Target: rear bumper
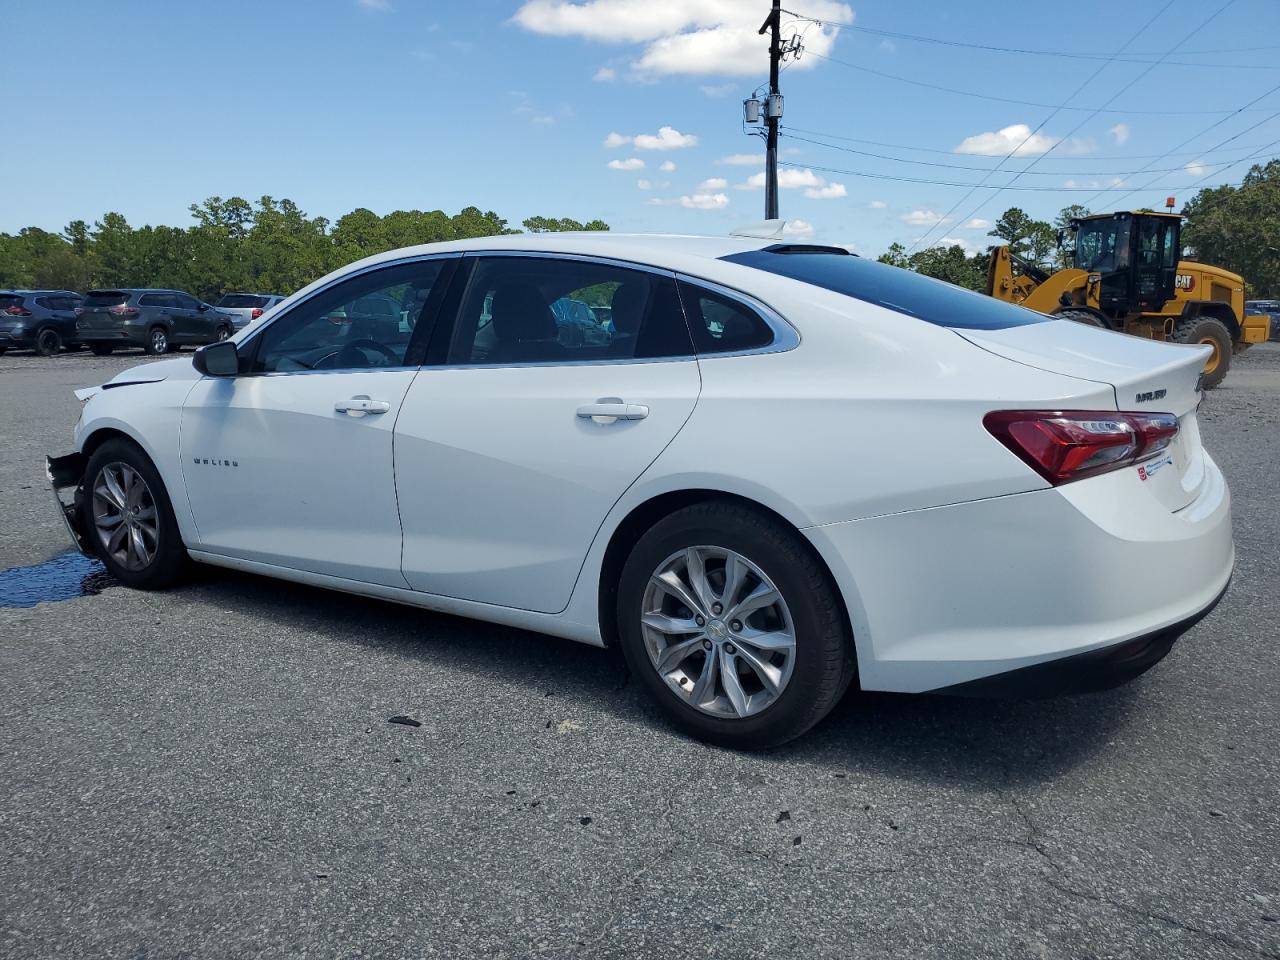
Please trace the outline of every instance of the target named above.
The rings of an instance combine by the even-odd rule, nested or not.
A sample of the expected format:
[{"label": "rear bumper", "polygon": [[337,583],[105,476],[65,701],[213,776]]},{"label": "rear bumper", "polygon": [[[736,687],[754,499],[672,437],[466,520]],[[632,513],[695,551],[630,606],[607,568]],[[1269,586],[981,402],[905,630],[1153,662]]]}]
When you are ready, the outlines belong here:
[{"label": "rear bumper", "polygon": [[1175,641],[1214,610],[1228,590],[1224,587],[1208,606],[1181,622],[1115,645],[935,690],[937,694],[990,698],[1034,699],[1111,689],[1133,680],[1160,662],[1171,650]]},{"label": "rear bumper", "polygon": [[[59,457],[46,456],[46,477],[51,487],[57,510],[76,549],[87,555],[92,555],[82,527],[80,507],[81,485],[87,460],[82,453],[73,453]],[[64,500],[64,490],[72,490],[69,500]]]},{"label": "rear bumper", "polygon": [[34,346],[34,336],[22,335],[0,331],[0,347],[8,349],[32,349]]},{"label": "rear bumper", "polygon": [[828,563],[844,595],[856,642],[860,684],[864,689],[903,692],[957,691],[981,681],[1012,675],[1011,684],[1032,688],[1080,689],[1080,674],[1104,673],[1099,683],[1121,682],[1158,662],[1174,639],[1217,603],[1234,567],[1229,491],[1219,470],[1206,455],[1204,481],[1195,502],[1172,513],[1131,469],[1055,488],[803,530]]}]

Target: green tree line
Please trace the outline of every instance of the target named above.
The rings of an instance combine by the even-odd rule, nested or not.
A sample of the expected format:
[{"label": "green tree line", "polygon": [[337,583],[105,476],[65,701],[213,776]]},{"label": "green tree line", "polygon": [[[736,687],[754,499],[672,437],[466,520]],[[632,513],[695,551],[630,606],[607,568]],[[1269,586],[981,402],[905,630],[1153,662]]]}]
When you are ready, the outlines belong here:
[{"label": "green tree line", "polygon": [[[1183,208],[1184,222],[1182,241],[1194,259],[1235,272],[1244,277],[1249,298],[1280,298],[1280,159],[1263,165],[1254,165],[1239,186],[1225,185],[1200,190]],[[990,246],[1009,245],[1014,253],[1050,271],[1070,266],[1071,252],[1058,246],[1057,235],[1075,218],[1088,215],[1089,209],[1076,204],[1063,208],[1052,222],[1037,220],[1016,206],[1005,210],[988,235],[994,239],[986,251],[970,254],[960,245],[939,245],[909,253],[903,245],[895,242],[878,260],[985,293]]]},{"label": "green tree line", "polygon": [[[496,213],[469,206],[452,216],[442,211],[400,210],[382,216],[361,207],[333,221],[309,216],[292,201],[264,196],[255,204],[238,197],[212,197],[189,208],[195,224],[187,227],[151,226],[133,227],[121,213],[109,212],[91,226],[83,220],[72,221],[60,234],[29,226],[14,235],[0,233],[0,288],[38,288],[84,290],[105,287],[165,287],[185,290],[209,301],[227,291],[253,291],[289,294],[340,266],[373,254],[415,244],[521,232]],[[610,229],[599,218],[583,224],[572,219],[535,216],[522,222],[529,232]]]}]

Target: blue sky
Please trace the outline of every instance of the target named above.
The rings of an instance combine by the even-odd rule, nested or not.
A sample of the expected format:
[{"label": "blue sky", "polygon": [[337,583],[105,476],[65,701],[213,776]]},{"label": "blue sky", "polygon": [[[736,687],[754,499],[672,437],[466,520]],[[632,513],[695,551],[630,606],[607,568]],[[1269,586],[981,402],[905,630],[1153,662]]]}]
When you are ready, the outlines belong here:
[{"label": "blue sky", "polygon": [[[116,209],[134,223],[188,224],[187,204],[214,195],[290,197],[310,213],[334,218],[354,208],[492,208],[516,224],[529,214],[599,218],[622,230],[722,233],[762,217],[763,195],[750,181],[762,167],[747,155],[762,154],[762,141],[742,134],[739,102],[767,78],[767,60],[753,33],[769,7],[763,0],[473,0],[467,4],[414,0],[221,0],[217,3],[0,0],[0,21],[9,54],[0,62],[0,120],[7,130],[0,156],[0,232],[31,225],[54,229]],[[1260,160],[1280,153],[1280,65],[1280,4],[1270,0],[1220,0],[1079,1],[1067,16],[1059,4],[1023,4],[1016,14],[993,15],[1001,5],[945,2],[786,0],[784,6],[825,24],[788,19],[788,32],[804,30],[805,55],[783,73],[785,112],[783,213],[802,234],[877,254],[891,242],[954,238],[976,249],[986,242],[984,225],[1011,204],[1047,218],[1067,203],[1162,207],[1166,196],[1189,199],[1192,183],[1237,181],[1249,165],[1218,166],[1258,151]],[[975,184],[1015,148],[1001,170],[1029,169],[1014,185],[1054,188],[1046,191],[969,192],[971,187],[856,175]],[[928,36],[953,42],[1132,58],[1121,62],[990,51],[884,34]],[[1107,187],[1117,180],[1137,194],[1070,192],[1065,187]]]}]

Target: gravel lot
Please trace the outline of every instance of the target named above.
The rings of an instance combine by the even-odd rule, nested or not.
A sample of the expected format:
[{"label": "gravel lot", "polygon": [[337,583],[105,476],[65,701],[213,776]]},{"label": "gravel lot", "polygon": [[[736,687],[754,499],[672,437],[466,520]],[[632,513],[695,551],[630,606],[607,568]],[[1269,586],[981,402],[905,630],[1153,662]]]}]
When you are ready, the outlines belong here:
[{"label": "gravel lot", "polygon": [[[1280,523],[1280,344],[1251,349],[1203,408],[1205,441],[1226,471],[1234,493],[1238,565],[1228,598],[1151,673],[1117,692],[1025,704],[882,695],[849,697],[830,720],[797,744],[763,755],[736,755],[683,739],[660,722],[613,654],[553,639],[251,577],[210,571],[193,586],[161,595],[110,587],[99,595],[0,611],[0,957],[687,957],[691,956],[1153,958],[1280,957]],[[67,549],[41,473],[43,453],[66,451],[78,407],[69,390],[101,382],[142,357],[35,356],[0,357],[0,569],[39,563]],[[420,718],[420,729],[387,723],[397,713]]]}]

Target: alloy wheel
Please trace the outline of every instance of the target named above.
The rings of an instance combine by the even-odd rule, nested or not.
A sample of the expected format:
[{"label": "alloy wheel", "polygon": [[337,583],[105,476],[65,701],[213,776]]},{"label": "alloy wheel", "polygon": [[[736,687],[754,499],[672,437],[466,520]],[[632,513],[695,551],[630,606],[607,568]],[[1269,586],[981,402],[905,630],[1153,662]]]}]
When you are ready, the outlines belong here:
[{"label": "alloy wheel", "polygon": [[152,351],[157,354],[163,353],[167,351],[168,344],[167,335],[163,329],[157,329],[152,332],[151,337]]},{"label": "alloy wheel", "polygon": [[701,544],[674,553],[654,570],[643,595],[641,615],[642,635],[651,664],[672,691],[688,705],[714,717],[737,719],[758,714],[778,700],[790,680],[795,662],[796,639],[793,621],[781,592],[759,567],[734,550]]},{"label": "alloy wheel", "polygon": [[92,511],[95,531],[106,554],[128,571],[141,571],[151,563],[159,546],[158,513],[154,496],[142,475],[128,464],[117,461],[104,465],[95,479],[92,492]]}]

